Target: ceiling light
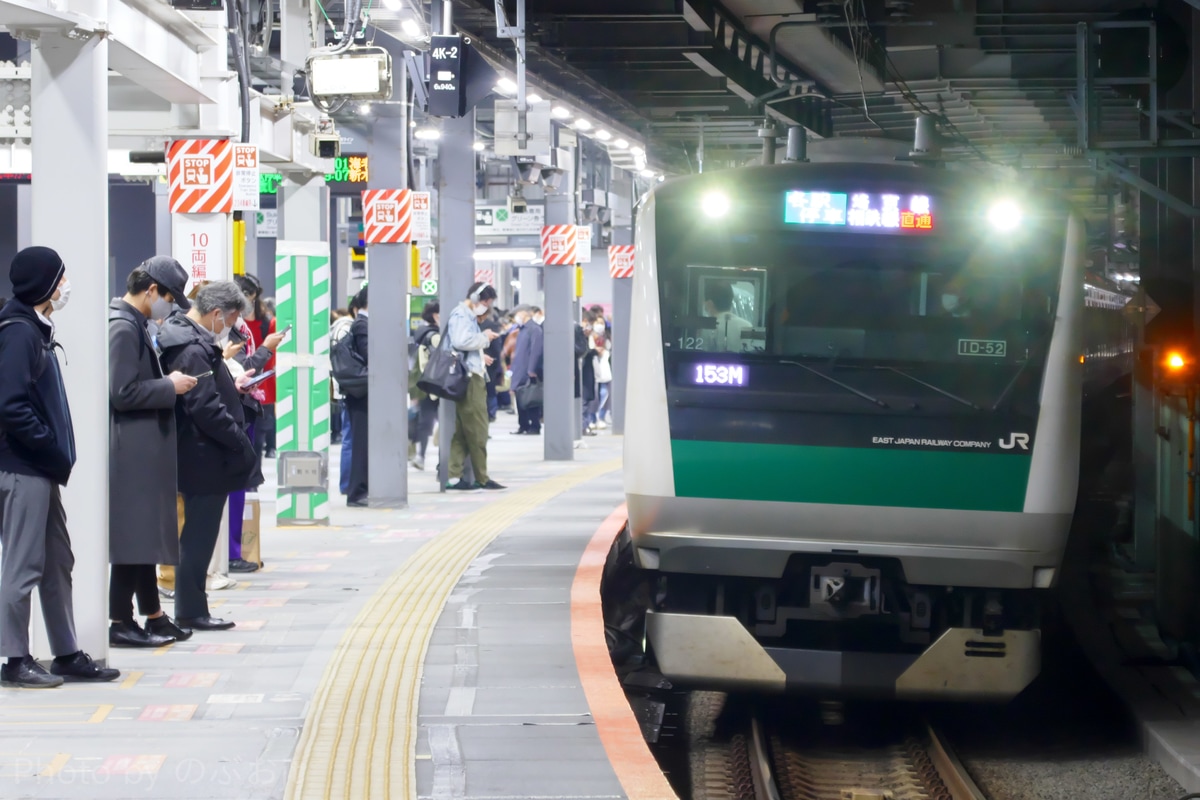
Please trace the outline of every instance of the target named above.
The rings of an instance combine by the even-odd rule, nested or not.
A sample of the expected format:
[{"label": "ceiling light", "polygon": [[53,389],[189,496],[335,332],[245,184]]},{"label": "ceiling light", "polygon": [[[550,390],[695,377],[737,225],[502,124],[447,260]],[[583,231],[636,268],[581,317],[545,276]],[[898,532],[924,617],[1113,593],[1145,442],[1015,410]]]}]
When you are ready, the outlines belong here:
[{"label": "ceiling light", "polygon": [[572,112],[568,109],[562,106],[557,106],[552,109],[552,115],[559,119],[568,119],[572,116]]},{"label": "ceiling light", "polygon": [[415,19],[407,18],[401,24],[402,32],[410,37],[417,38],[421,37],[423,34],[422,26]]},{"label": "ceiling light", "polygon": [[393,11],[397,11],[401,9],[403,4],[401,0],[382,0],[382,5],[387,9]]},{"label": "ceiling light", "polygon": [[478,152],[485,150],[485,143],[477,141],[473,143],[473,149]]},{"label": "ceiling light", "polygon": [[666,177],[664,174],[659,174],[657,177],[657,181],[661,183],[665,181]]},{"label": "ceiling light", "polygon": [[590,129],[592,127],[591,123],[586,120],[581,118],[575,122],[575,126],[577,129],[585,131]]},{"label": "ceiling light", "polygon": [[494,86],[496,90],[506,94],[511,94],[516,92],[517,86],[512,80],[506,77],[501,77]]},{"label": "ceiling light", "polygon": [[629,144],[626,140],[622,138],[618,138],[613,144],[616,148],[620,149],[624,149],[628,148]]},{"label": "ceiling light", "polygon": [[636,145],[631,148],[631,152],[635,155],[639,156],[644,155],[645,151],[642,147]]},{"label": "ceiling light", "polygon": [[603,141],[609,141],[612,137],[608,131],[601,129],[596,132],[596,137]]},{"label": "ceiling light", "polygon": [[641,170],[639,174],[643,177],[648,178],[654,178],[656,174],[652,169],[646,168]]},{"label": "ceiling light", "polygon": [[474,250],[473,260],[478,261],[527,261],[538,257],[538,252],[531,248],[496,248],[490,249]]},{"label": "ceiling light", "polygon": [[360,115],[367,115],[371,113],[372,107],[370,103],[363,103],[358,106],[358,111]]},{"label": "ceiling light", "polygon": [[426,141],[432,141],[440,139],[441,133],[437,128],[426,126],[417,128],[413,134],[416,139]]},{"label": "ceiling light", "polygon": [[528,104],[539,104],[545,101],[540,95],[535,93],[531,93],[527,95],[526,100]]}]

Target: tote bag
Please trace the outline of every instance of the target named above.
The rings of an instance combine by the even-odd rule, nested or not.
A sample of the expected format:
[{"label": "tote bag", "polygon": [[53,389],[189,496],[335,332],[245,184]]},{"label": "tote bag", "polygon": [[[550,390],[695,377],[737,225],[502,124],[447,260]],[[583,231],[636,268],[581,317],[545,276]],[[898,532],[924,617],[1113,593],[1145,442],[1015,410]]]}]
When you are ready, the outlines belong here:
[{"label": "tote bag", "polygon": [[444,335],[437,348],[431,351],[428,362],[417,385],[419,389],[432,396],[443,398],[456,402],[461,401],[466,396],[469,379],[464,363],[458,352],[449,347],[449,335]]}]

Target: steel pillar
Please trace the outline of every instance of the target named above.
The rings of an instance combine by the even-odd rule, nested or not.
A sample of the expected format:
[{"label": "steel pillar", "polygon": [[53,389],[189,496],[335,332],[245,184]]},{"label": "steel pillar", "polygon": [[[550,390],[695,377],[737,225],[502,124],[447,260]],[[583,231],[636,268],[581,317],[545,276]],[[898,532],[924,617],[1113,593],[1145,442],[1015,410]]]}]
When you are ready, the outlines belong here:
[{"label": "steel pillar", "polygon": [[[475,133],[475,115],[472,111],[462,118],[444,120],[437,164],[439,176],[437,199],[437,252],[439,268],[439,301],[443,323],[447,320],[454,306],[464,301],[474,278],[475,154],[473,148]],[[442,399],[439,414],[439,485],[444,487],[448,476],[450,444],[455,428],[455,404]],[[473,478],[473,472],[465,471],[462,479]]]},{"label": "steel pillar", "polygon": [[[628,358],[630,350],[629,336],[632,304],[633,282],[632,278],[618,278],[612,280],[612,373],[613,377],[611,389],[612,431],[614,435],[623,435],[628,374]],[[626,245],[633,244],[633,228],[614,228],[611,241],[615,245]]]},{"label": "steel pillar", "polygon": [[[408,298],[411,257],[411,243],[369,244],[368,255],[370,306],[379,312],[369,315],[369,438],[373,444],[369,456],[369,502],[372,507],[403,508],[408,504],[408,348]],[[377,106],[369,153],[371,166],[369,184],[371,189],[399,189],[408,187],[406,104]],[[406,81],[401,64],[400,93],[406,91]]]},{"label": "steel pillar", "polygon": [[169,184],[165,181],[156,181],[154,185],[155,197],[155,254],[172,254],[172,223],[169,204]]},{"label": "steel pillar", "polygon": [[20,184],[16,185],[17,209],[17,246],[19,250],[33,245],[32,232],[32,183],[28,184]]},{"label": "steel pillar", "polygon": [[[108,130],[108,39],[101,35],[79,40],[46,31],[32,48],[31,102],[37,108],[33,121],[32,169],[37,178],[31,188],[31,241],[55,248],[63,258],[73,287],[72,304],[54,317],[57,335],[67,354],[62,360],[66,390],[72,413],[78,457],[69,486],[62,491],[76,560],[73,574],[76,630],[80,647],[99,660],[107,659],[108,496],[109,404],[96,399],[108,397],[108,365],[107,306],[109,301],[107,136]],[[37,623],[32,644],[35,656],[49,656],[41,623]],[[95,3],[94,18],[101,21],[107,16],[103,4]],[[88,3],[77,8],[83,14]]]},{"label": "steel pillar", "polygon": [[[544,458],[549,461],[573,461],[576,425],[580,416],[574,396],[575,355],[574,348],[575,266],[544,266],[544,371],[545,375],[544,398]],[[572,203],[575,195],[569,188],[575,186],[573,176],[566,175],[562,182],[563,191],[545,196],[545,225],[575,224]]]}]

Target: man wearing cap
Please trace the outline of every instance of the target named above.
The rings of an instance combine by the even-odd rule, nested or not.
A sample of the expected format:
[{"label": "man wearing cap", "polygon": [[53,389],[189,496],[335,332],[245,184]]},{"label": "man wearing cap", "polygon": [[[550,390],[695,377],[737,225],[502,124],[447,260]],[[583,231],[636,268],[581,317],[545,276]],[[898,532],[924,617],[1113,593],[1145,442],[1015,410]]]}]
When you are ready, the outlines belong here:
[{"label": "man wearing cap", "polygon": [[[0,310],[0,655],[8,659],[0,668],[0,686],[23,688],[50,688],[69,681],[110,681],[119,676],[118,670],[102,668],[78,648],[75,634],[71,574],[74,562],[60,491],[69,479],[76,457],[70,410],[55,349],[52,315],[65,307],[71,290],[62,259],[50,248],[32,247],[20,251],[11,262],[10,277],[15,297]],[[48,674],[29,654],[30,595],[34,587],[38,588],[51,650],[55,657]]]},{"label": "man wearing cap", "polygon": [[[136,267],[127,279],[127,293],[109,306],[110,431],[109,536],[111,572],[109,590],[110,620],[109,643],[115,647],[156,647],[189,638],[193,631],[177,626],[162,610],[157,589],[156,564],[176,565],[180,559],[177,502],[176,397],[194,389],[197,379],[177,371],[165,376],[156,349],[148,331],[148,320],[167,318],[175,304],[185,311],[191,307],[184,291],[189,275],[175,259],[157,255]],[[144,630],[134,618],[133,599],[136,595],[140,612],[148,619]]]}]

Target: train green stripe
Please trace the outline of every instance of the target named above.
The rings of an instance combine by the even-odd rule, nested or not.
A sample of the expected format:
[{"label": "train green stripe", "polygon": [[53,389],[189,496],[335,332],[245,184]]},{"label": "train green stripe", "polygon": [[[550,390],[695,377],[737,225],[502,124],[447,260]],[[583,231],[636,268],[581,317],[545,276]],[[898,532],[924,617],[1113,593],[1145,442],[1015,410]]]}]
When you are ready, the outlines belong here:
[{"label": "train green stripe", "polygon": [[1023,510],[1031,463],[1027,455],[859,448],[822,447],[681,440],[671,440],[676,496],[720,499],[1019,512]]}]

